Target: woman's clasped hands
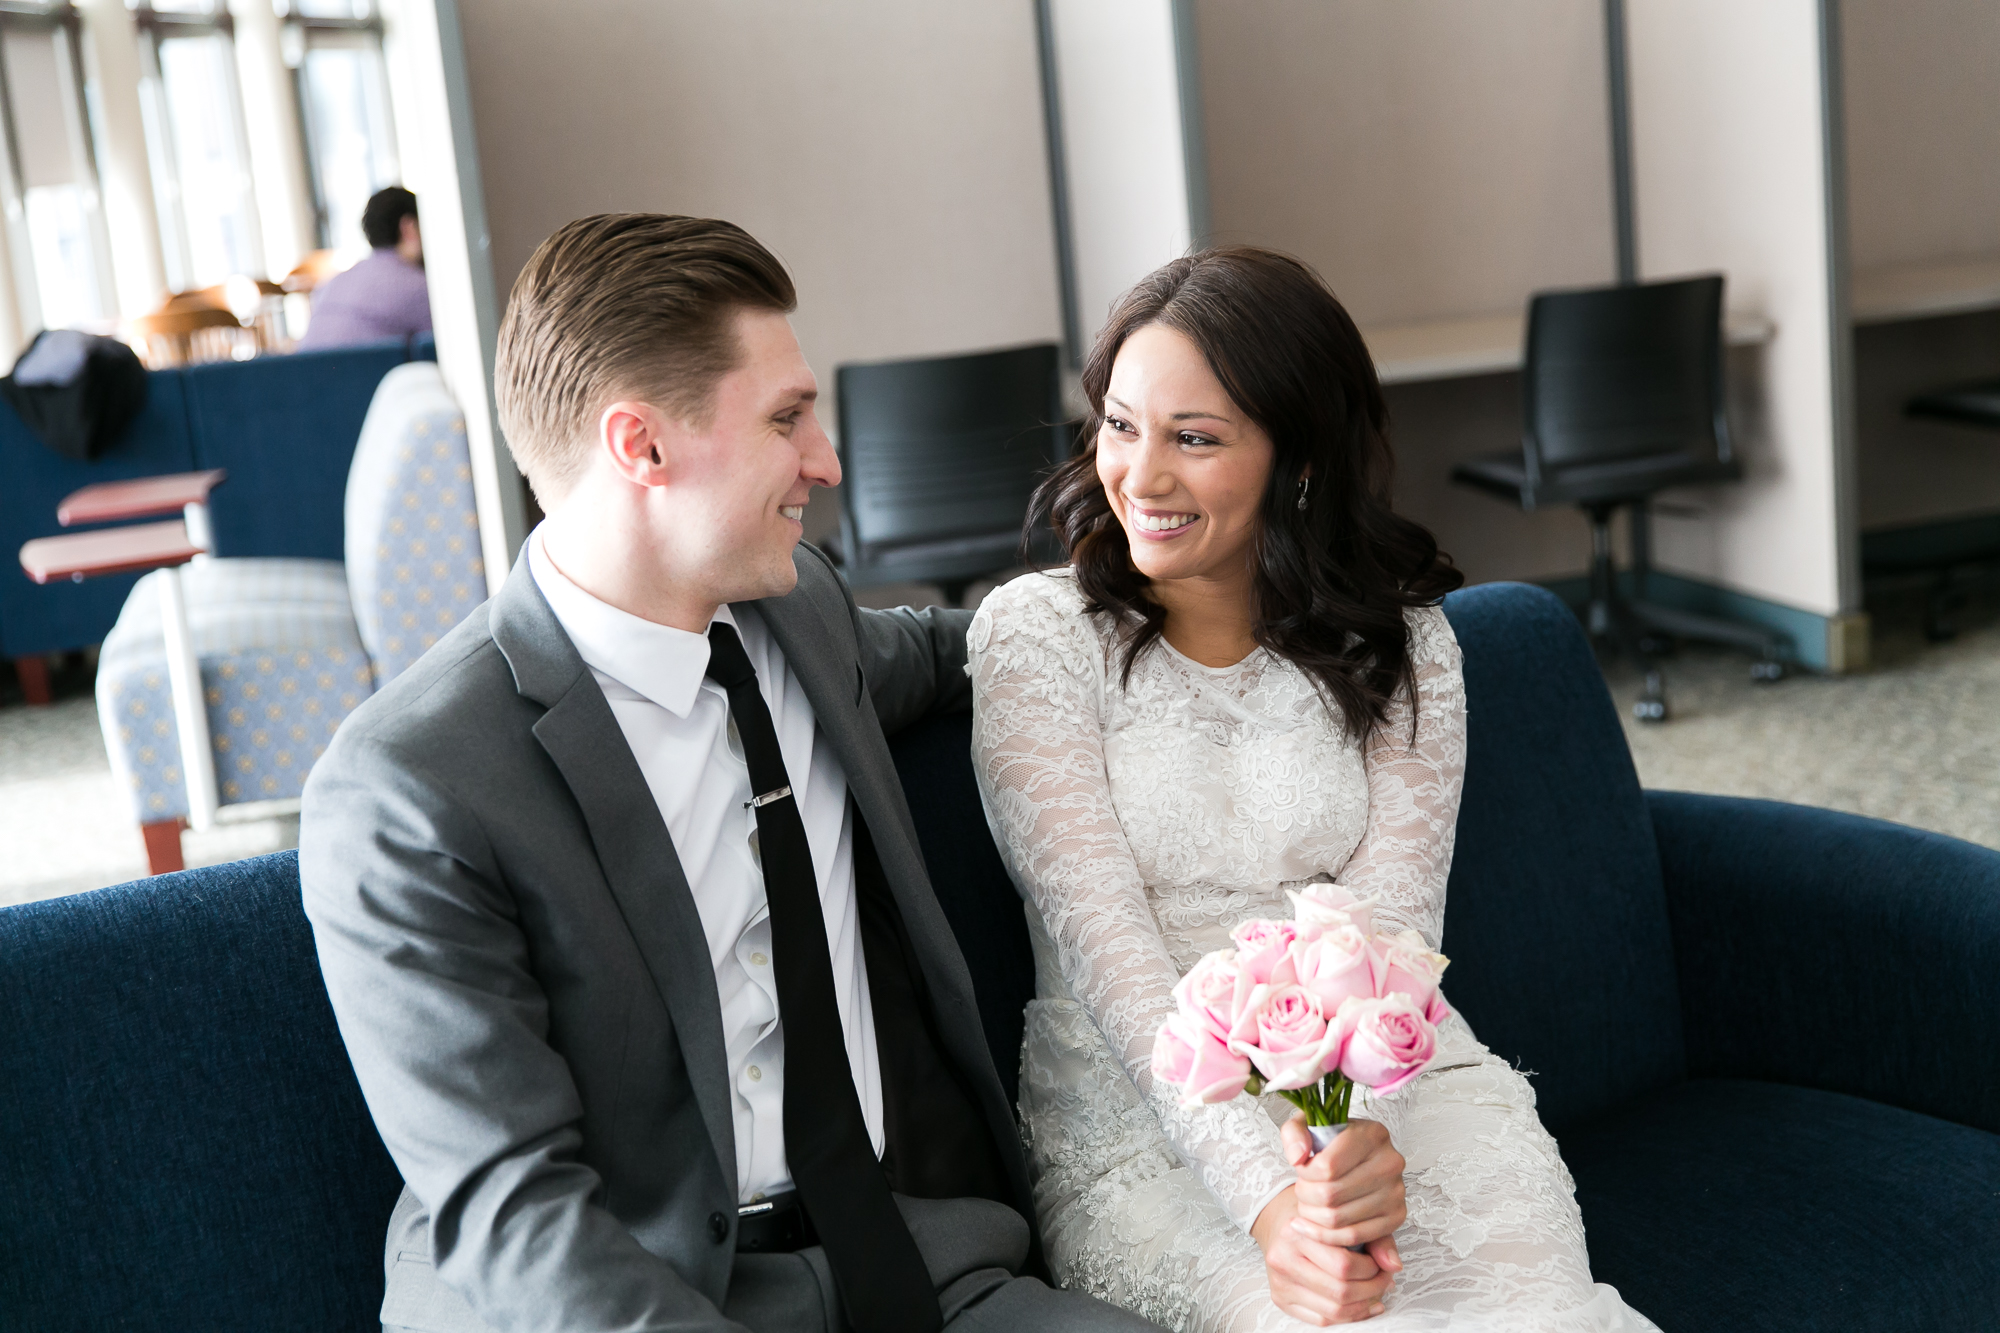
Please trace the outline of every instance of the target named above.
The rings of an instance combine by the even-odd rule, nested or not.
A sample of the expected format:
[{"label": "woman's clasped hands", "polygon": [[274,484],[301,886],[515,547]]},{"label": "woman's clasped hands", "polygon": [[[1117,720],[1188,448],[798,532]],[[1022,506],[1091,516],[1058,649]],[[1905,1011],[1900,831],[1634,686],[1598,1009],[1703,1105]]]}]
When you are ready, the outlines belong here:
[{"label": "woman's clasped hands", "polygon": [[1282,1128],[1286,1153],[1296,1168],[1297,1180],[1265,1206],[1250,1230],[1264,1253],[1272,1301],[1287,1313],[1315,1327],[1362,1320],[1382,1311],[1385,1293],[1402,1264],[1392,1235],[1407,1217],[1403,1179],[1404,1161],[1380,1123],[1357,1119],[1322,1152],[1312,1156],[1304,1116],[1295,1114]]}]

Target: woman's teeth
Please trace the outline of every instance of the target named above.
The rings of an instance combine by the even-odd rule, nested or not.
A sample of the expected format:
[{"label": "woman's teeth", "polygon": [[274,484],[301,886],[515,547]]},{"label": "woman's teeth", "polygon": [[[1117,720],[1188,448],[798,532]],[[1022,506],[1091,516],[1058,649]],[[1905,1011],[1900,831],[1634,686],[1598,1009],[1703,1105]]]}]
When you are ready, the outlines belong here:
[{"label": "woman's teeth", "polygon": [[1135,514],[1134,519],[1136,526],[1145,531],[1169,531],[1183,527],[1192,522],[1198,516],[1191,514],[1181,514],[1158,516]]},{"label": "woman's teeth", "polygon": [[780,506],[779,511],[781,516],[798,521],[802,521],[805,506]]}]

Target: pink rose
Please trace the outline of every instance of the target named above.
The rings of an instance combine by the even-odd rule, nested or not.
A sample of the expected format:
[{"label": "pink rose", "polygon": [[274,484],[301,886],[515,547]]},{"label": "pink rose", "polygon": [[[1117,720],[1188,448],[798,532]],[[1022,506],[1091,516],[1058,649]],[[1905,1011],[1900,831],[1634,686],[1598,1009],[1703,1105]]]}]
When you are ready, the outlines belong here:
[{"label": "pink rose", "polygon": [[1351,999],[1344,1003],[1331,1027],[1346,1037],[1339,1070],[1353,1082],[1372,1088],[1378,1096],[1393,1092],[1421,1073],[1436,1056],[1436,1030],[1419,1007],[1402,994],[1372,999]]},{"label": "pink rose", "polygon": [[1313,883],[1287,892],[1293,903],[1298,932],[1302,938],[1313,938],[1328,928],[1351,924],[1365,936],[1373,932],[1372,914],[1379,901],[1374,898],[1358,898],[1344,886],[1332,883]]},{"label": "pink rose", "polygon": [[1248,1005],[1253,986],[1237,964],[1234,950],[1224,950],[1204,955],[1174,988],[1173,994],[1181,1013],[1197,1021],[1219,1040],[1226,1041],[1235,1036],[1249,1037],[1254,1031],[1254,1016]]},{"label": "pink rose", "polygon": [[1199,1022],[1185,1014],[1177,1014],[1167,1020],[1156,1037],[1151,1065],[1155,1077],[1181,1089],[1184,1105],[1225,1102],[1242,1092],[1251,1074],[1250,1060],[1234,1053]]},{"label": "pink rose", "polygon": [[1337,1047],[1341,1034],[1330,1029],[1318,1000],[1302,986],[1294,984],[1272,989],[1256,1013],[1256,1042],[1234,1041],[1230,1049],[1251,1059],[1269,1090],[1293,1090],[1313,1085],[1324,1076],[1330,1063],[1336,1063]]},{"label": "pink rose", "polygon": [[1420,935],[1413,931],[1407,930],[1394,937],[1378,937],[1383,968],[1378,994],[1403,993],[1420,1009],[1428,1010],[1437,994],[1442,975],[1449,962],[1445,956],[1430,950]]},{"label": "pink rose", "polygon": [[1316,938],[1295,948],[1295,969],[1300,983],[1318,999],[1325,1014],[1337,1014],[1343,1001],[1350,998],[1373,998],[1376,994],[1377,960],[1370,941],[1353,925],[1329,926]]},{"label": "pink rose", "polygon": [[1292,924],[1252,918],[1239,924],[1230,934],[1236,946],[1236,964],[1253,985],[1281,986],[1296,981],[1289,952],[1297,934]]}]

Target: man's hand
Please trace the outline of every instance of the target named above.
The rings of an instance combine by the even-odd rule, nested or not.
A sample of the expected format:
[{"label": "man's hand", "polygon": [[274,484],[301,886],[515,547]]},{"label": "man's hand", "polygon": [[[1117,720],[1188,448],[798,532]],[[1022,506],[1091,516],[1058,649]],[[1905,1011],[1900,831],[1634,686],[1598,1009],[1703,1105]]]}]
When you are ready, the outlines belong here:
[{"label": "man's hand", "polygon": [[1402,1180],[1403,1160],[1378,1122],[1356,1121],[1324,1152],[1306,1162],[1310,1144],[1301,1115],[1283,1127],[1288,1154],[1298,1167],[1299,1181],[1278,1195],[1258,1216],[1251,1232],[1264,1251],[1273,1302],[1293,1316],[1316,1326],[1362,1320],[1383,1311],[1382,1297],[1402,1265],[1391,1234],[1406,1218]]}]

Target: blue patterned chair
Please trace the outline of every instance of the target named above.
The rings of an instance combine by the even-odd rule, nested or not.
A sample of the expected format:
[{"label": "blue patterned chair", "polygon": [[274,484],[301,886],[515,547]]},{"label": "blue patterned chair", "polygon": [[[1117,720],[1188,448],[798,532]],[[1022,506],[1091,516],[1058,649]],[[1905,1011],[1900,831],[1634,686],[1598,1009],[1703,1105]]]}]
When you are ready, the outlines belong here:
[{"label": "blue patterned chair", "polygon": [[[134,589],[101,651],[96,688],[100,719],[115,776],[129,791],[154,873],[179,868],[179,829],[295,811],[306,775],[340,722],[379,685],[399,673],[486,596],[463,417],[431,362],[409,362],[388,372],[375,392],[350,466],[345,501],[345,562],[289,558],[203,558],[181,569],[149,573]],[[180,579],[189,644],[199,669],[207,735],[184,747],[173,709],[159,580]],[[190,772],[189,750],[208,764],[211,772]]]}]

